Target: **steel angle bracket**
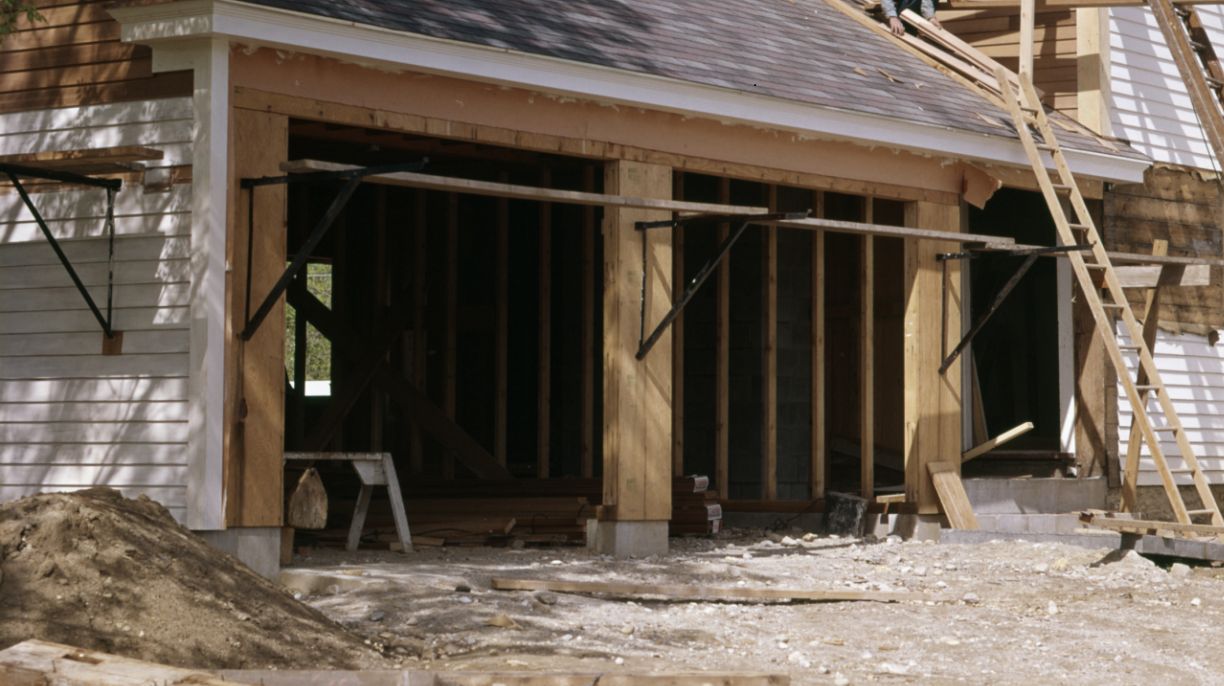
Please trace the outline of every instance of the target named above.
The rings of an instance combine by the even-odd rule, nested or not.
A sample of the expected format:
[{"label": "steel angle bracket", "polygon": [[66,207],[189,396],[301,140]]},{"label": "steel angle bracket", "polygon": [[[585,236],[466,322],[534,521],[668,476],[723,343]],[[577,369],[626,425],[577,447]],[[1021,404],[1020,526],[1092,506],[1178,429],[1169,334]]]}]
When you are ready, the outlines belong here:
[{"label": "steel angle bracket", "polygon": [[[683,311],[701,287],[724,259],[749,226],[756,224],[767,224],[780,221],[803,219],[810,215],[810,210],[801,212],[780,212],[764,214],[700,214],[680,216],[672,219],[647,222],[637,222],[634,227],[642,234],[642,281],[641,304],[641,328],[636,359],[643,360],[670,326]],[[649,335],[646,335],[646,303],[648,266],[647,259],[647,231],[658,228],[673,228],[695,222],[739,223],[738,227],[721,243],[716,252],[687,284],[684,291]]]}]

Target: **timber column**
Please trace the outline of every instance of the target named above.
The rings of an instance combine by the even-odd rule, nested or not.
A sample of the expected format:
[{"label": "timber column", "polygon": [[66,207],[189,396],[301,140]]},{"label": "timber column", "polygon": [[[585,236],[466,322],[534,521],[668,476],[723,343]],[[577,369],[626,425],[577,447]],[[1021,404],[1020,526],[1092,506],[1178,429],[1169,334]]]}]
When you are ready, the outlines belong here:
[{"label": "timber column", "polygon": [[[588,529],[588,546],[599,553],[620,556],[644,556],[667,552],[668,523],[671,517],[672,383],[672,347],[670,331],[664,334],[643,360],[636,359],[642,328],[643,298],[647,331],[669,311],[672,300],[672,237],[669,229],[651,229],[644,235],[635,229],[635,222],[671,218],[668,212],[607,207],[603,224],[604,253],[603,504],[601,518]],[[605,165],[605,194],[672,199],[672,171],[670,167],[617,160]],[[645,254],[646,281],[643,294],[643,258]]]}]

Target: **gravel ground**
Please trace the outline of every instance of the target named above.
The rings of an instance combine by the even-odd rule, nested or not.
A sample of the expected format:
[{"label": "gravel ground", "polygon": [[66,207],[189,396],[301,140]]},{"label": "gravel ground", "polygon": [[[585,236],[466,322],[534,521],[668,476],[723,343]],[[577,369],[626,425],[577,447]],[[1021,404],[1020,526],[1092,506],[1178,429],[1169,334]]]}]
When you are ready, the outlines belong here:
[{"label": "gravel ground", "polygon": [[[617,561],[578,549],[426,549],[415,554],[318,552],[287,570],[281,578],[301,599],[395,655],[406,668],[448,670],[692,671],[701,670],[789,673],[795,683],[972,683],[1017,684],[1219,683],[1224,681],[1224,653],[1214,645],[1224,614],[1224,571],[1208,566],[1164,568],[1136,554],[1016,541],[958,545],[820,537],[795,531],[787,538],[733,530],[715,539],[674,539],[669,556]],[[745,604],[706,602],[629,601],[571,594],[493,591],[489,584],[496,577],[753,587],[922,592],[928,599],[898,603]]]}]

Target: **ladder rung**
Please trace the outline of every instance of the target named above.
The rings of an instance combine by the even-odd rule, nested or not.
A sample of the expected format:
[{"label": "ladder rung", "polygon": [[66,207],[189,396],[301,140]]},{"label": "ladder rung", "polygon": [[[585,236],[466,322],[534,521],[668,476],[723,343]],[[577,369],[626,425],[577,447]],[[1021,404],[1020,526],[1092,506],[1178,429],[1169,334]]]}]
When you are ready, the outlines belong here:
[{"label": "ladder rung", "polygon": [[1070,193],[1074,190],[1073,186],[1065,184],[1052,184],[1054,190],[1058,193]]},{"label": "ladder rung", "polygon": [[1155,390],[1159,388],[1158,386],[1154,385],[1145,384],[1141,385],[1139,384],[1135,384],[1135,389],[1141,391]]},{"label": "ladder rung", "polygon": [[1217,510],[1211,509],[1198,509],[1194,510],[1186,510],[1187,515],[1191,516],[1211,514],[1215,514]]},{"label": "ladder rung", "polygon": [[1058,151],[1057,146],[1047,143],[1035,143],[1035,147],[1039,150],[1049,152],[1054,152]]},{"label": "ladder rung", "polygon": [[1087,231],[1092,228],[1089,224],[1075,223],[1069,223],[1068,226],[1071,230],[1080,231]]},{"label": "ladder rung", "polygon": [[1180,427],[1152,427],[1153,432],[1168,433],[1176,433],[1180,431]]},{"label": "ladder rung", "polygon": [[1113,303],[1101,302],[1101,306],[1106,309],[1123,309],[1126,305],[1119,303]]},{"label": "ladder rung", "polygon": [[1198,473],[1199,470],[1192,468],[1180,468],[1176,469],[1169,469],[1170,474],[1193,474]]},{"label": "ladder rung", "polygon": [[1103,270],[1107,269],[1107,265],[1096,263],[1091,263],[1085,262],[1084,265],[1086,268],[1093,269],[1098,269]]}]

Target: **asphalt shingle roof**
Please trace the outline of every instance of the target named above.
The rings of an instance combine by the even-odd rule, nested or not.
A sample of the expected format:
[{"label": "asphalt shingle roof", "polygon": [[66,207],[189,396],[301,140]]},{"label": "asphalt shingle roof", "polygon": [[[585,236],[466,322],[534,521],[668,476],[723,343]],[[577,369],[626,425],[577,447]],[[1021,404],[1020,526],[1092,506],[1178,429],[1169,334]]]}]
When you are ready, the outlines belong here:
[{"label": "asphalt shingle roof", "polygon": [[[970,132],[1015,138],[1008,115],[970,88],[925,63],[889,38],[864,27],[830,3],[838,0],[564,0],[242,0],[249,3],[430,36],[721,87],[840,110],[875,115]],[[1118,154],[1091,136],[1059,132],[1065,146],[1079,149]],[[881,141],[889,140],[888,131],[881,131]],[[1001,127],[978,115],[1007,124]],[[1137,155],[1123,146],[1123,155]]]}]

